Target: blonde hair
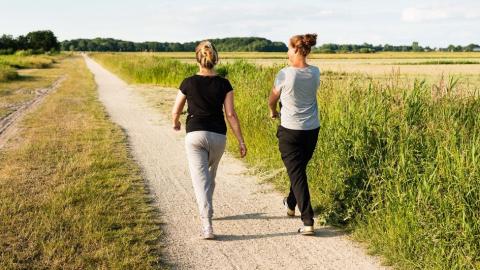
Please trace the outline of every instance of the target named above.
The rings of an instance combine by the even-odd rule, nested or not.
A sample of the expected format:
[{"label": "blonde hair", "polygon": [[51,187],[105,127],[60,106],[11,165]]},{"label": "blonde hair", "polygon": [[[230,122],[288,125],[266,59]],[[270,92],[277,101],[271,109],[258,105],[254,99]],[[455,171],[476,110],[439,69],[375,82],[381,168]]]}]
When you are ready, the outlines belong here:
[{"label": "blonde hair", "polygon": [[206,40],[204,40],[199,43],[196,47],[195,51],[196,55],[196,59],[199,64],[203,67],[206,68],[211,69],[217,64],[218,60],[218,53],[215,47],[210,41]]},{"label": "blonde hair", "polygon": [[316,45],[317,34],[307,34],[303,35],[296,35],[290,38],[290,43],[291,47],[295,49],[296,51],[300,52],[301,55],[306,56],[310,53],[312,47]]}]

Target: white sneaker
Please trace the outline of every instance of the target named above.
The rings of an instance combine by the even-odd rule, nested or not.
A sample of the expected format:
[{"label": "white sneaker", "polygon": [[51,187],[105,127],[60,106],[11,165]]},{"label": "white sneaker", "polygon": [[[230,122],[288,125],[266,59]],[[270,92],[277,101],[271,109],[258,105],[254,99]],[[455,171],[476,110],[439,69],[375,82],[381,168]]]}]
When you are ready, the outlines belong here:
[{"label": "white sneaker", "polygon": [[302,234],[303,235],[313,235],[315,234],[314,227],[315,226],[304,226],[298,229],[298,233]]},{"label": "white sneaker", "polygon": [[213,234],[213,230],[212,226],[207,226],[202,228],[202,235],[203,239],[208,240],[210,240],[215,239],[215,235]]},{"label": "white sneaker", "polygon": [[202,229],[201,230],[201,235],[203,239],[214,239],[215,237],[214,233],[213,235],[212,219],[210,218],[201,218]]},{"label": "white sneaker", "polygon": [[283,203],[287,211],[287,216],[292,217],[296,216],[295,215],[295,209],[291,210],[293,209],[290,209],[287,202],[287,198],[286,197],[283,199]]}]

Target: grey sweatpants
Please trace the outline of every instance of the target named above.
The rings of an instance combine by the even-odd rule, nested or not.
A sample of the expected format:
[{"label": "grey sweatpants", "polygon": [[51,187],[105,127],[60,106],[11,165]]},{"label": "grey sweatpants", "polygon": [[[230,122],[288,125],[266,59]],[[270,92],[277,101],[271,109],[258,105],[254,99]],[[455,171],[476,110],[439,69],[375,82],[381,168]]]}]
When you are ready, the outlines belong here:
[{"label": "grey sweatpants", "polygon": [[213,213],[212,199],[215,186],[215,178],[218,165],[225,149],[226,141],[226,136],[222,134],[206,131],[195,131],[187,133],[185,140],[185,144],[188,162],[194,190],[203,226],[211,225],[211,220]]}]

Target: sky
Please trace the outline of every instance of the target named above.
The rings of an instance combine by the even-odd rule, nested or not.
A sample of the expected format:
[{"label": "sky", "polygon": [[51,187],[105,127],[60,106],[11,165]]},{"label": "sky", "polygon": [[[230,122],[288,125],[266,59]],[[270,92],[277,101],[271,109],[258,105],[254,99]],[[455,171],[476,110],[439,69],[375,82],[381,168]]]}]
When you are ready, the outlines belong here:
[{"label": "sky", "polygon": [[214,38],[253,36],[265,37],[272,40],[286,42],[293,34],[318,33],[318,44],[329,43],[350,43],[359,44],[365,42],[375,44],[407,45],[417,40],[421,46],[444,47],[450,44],[465,45],[472,43],[480,44],[480,0],[425,0],[421,1],[405,0],[390,1],[386,0],[316,0],[244,0],[240,1],[228,0],[177,0],[173,1],[159,0],[75,0],[29,0],[0,0],[0,34],[21,35],[36,30],[52,30],[60,40],[80,38],[109,37],[133,41],[150,41],[183,42]]}]

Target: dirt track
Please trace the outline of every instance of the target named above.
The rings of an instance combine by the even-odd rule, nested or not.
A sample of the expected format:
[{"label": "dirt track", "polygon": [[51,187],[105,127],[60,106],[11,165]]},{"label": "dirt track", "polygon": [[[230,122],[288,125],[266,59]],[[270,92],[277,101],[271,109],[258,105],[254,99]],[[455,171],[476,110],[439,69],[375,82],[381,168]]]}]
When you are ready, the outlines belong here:
[{"label": "dirt track", "polygon": [[16,107],[14,111],[6,116],[0,120],[0,148],[2,148],[10,138],[16,134],[17,130],[17,123],[27,112],[31,111],[39,105],[43,101],[44,97],[51,93],[61,85],[65,78],[66,77],[62,76],[55,81],[51,86],[45,88],[37,89],[36,94],[34,98]]}]

